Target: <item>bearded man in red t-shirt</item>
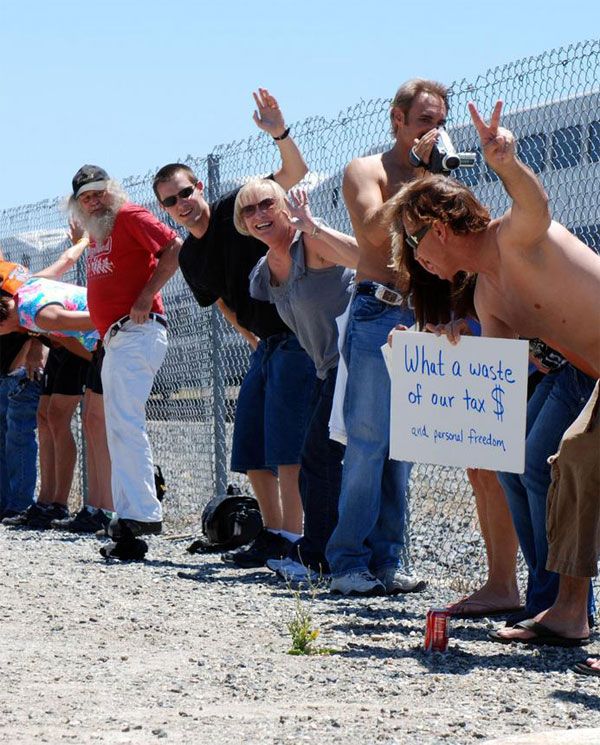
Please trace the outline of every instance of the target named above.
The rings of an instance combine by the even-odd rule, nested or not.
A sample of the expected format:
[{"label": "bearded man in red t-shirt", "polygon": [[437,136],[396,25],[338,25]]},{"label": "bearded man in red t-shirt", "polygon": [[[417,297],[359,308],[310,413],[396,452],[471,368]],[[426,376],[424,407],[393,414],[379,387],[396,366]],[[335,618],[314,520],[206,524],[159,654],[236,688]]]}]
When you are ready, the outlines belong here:
[{"label": "bearded man in red t-shirt", "polygon": [[102,556],[123,559],[142,559],[149,547],[138,536],[162,531],[162,509],[156,496],[152,454],[146,430],[145,407],[156,374],[165,357],[167,349],[166,319],[160,290],[177,269],[181,240],[146,209],[129,202],[120,186],[99,166],[85,165],[74,176],[69,204],[73,217],[90,236],[87,263],[88,305],[91,317],[103,340],[105,352],[102,370],[107,437],[112,467],[112,491],[117,517],[109,525],[109,534],[114,541],[101,549]]}]

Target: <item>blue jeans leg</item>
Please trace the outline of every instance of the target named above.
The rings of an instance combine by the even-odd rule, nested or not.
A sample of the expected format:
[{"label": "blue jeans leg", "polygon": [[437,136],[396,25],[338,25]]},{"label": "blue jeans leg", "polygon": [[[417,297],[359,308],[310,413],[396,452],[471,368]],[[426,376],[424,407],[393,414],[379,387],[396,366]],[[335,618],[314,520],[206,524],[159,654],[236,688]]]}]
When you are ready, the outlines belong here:
[{"label": "blue jeans leg", "polygon": [[241,385],[236,406],[232,445],[231,464],[231,471],[244,473],[250,470],[266,470],[265,459],[264,428],[265,396],[265,381],[263,373],[263,360],[266,348],[265,340],[261,340],[250,358],[250,363]]},{"label": "blue jeans leg", "polygon": [[392,327],[399,323],[411,325],[414,321],[411,311],[385,304],[371,296],[357,295],[353,300],[347,334],[345,354],[348,366],[348,382],[344,405],[344,414],[348,440],[344,459],[338,523],[327,546],[326,554],[333,575],[340,575],[355,571],[376,570],[397,565],[400,551],[403,545],[407,485],[411,465],[389,459],[390,381],[381,350]]},{"label": "blue jeans leg", "polygon": [[545,569],[548,549],[546,530],[546,510],[547,494],[550,483],[550,467],[547,462],[548,457],[557,451],[563,433],[577,417],[590,395],[594,383],[592,379],[569,365],[557,373],[548,375],[537,387],[528,404],[525,470],[523,474],[499,473],[499,479],[505,491],[519,541],[529,572],[526,605],[528,611],[533,615],[549,607],[554,603],[558,590],[558,575]]},{"label": "blue jeans leg", "polygon": [[24,373],[17,376],[3,376],[0,380],[0,419],[2,423],[0,430],[0,471],[1,505],[4,510],[24,511],[33,502],[37,475],[36,465],[37,459],[37,443],[35,433],[37,425],[37,409],[41,390],[39,382],[29,380]]},{"label": "blue jeans leg", "polygon": [[329,573],[329,566],[325,556],[325,548],[337,523],[339,494],[341,485],[342,465],[345,449],[342,444],[330,439],[328,425],[331,412],[337,369],[328,370],[327,379],[317,381],[311,407],[311,414],[301,455],[300,488],[304,511],[304,532],[302,537],[290,550],[290,557],[317,571]]},{"label": "blue jeans leg", "polygon": [[265,462],[270,467],[300,464],[301,452],[308,423],[311,397],[316,383],[315,365],[293,334],[283,334],[267,338],[267,346],[263,360],[263,373],[265,380],[265,418],[264,422]]}]

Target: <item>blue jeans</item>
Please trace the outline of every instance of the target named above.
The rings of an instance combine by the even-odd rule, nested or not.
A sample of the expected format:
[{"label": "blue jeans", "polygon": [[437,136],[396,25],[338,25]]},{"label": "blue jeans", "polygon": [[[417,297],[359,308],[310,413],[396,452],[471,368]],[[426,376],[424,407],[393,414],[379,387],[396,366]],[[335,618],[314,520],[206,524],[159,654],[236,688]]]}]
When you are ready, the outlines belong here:
[{"label": "blue jeans", "polygon": [[316,381],[315,365],[291,332],[285,332],[262,339],[250,359],[250,365],[242,383],[237,402],[232,445],[231,470],[237,472],[262,469],[276,470],[278,466],[299,464],[308,418],[310,398]]},{"label": "blue jeans", "polygon": [[41,389],[39,381],[30,381],[23,370],[19,375],[7,376],[0,376],[0,509],[21,512],[33,503],[37,474],[36,466],[37,456],[37,445],[35,433],[37,425],[37,410]]},{"label": "blue jeans", "polygon": [[[547,495],[551,480],[548,457],[556,452],[564,432],[576,418],[591,395],[595,381],[568,364],[559,372],[546,375],[538,385],[528,403],[527,416],[525,470],[523,474],[499,473],[499,479],[504,489],[523,555],[528,567],[528,584],[526,596],[526,609],[532,616],[548,608],[554,603],[558,590],[558,574],[545,570],[548,548],[546,528],[546,513]],[[590,604],[594,600],[590,593]]]},{"label": "blue jeans", "polygon": [[329,438],[329,422],[334,394],[337,371],[336,367],[329,370],[325,379],[317,380],[310,409],[310,417],[301,455],[300,488],[304,512],[304,529],[302,538],[290,549],[289,556],[314,570],[329,574],[329,566],[325,557],[325,549],[338,520],[338,505],[342,474],[342,464],[345,449],[343,445]]},{"label": "blue jeans", "polygon": [[371,296],[356,295],[352,303],[344,353],[348,368],[348,381],[344,404],[344,415],[347,434],[347,443],[343,467],[338,523],[327,546],[326,553],[333,576],[369,570],[373,572],[397,565],[404,540],[407,486],[412,464],[389,459],[390,399],[390,380],[380,348],[386,342],[389,331],[397,324],[413,325],[413,312],[403,307],[387,305]]}]

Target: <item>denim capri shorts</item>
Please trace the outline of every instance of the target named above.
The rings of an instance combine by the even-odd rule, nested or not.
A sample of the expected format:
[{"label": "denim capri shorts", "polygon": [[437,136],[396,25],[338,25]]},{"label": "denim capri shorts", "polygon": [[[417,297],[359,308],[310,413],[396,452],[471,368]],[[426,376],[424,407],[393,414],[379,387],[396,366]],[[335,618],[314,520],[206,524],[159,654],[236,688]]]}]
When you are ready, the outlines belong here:
[{"label": "denim capri shorts", "polygon": [[244,473],[250,470],[268,469],[276,472],[277,466],[299,464],[303,441],[310,411],[310,400],[317,379],[314,364],[292,333],[280,333],[261,340],[251,356],[249,368],[242,383],[237,403],[233,437],[231,471]]}]

